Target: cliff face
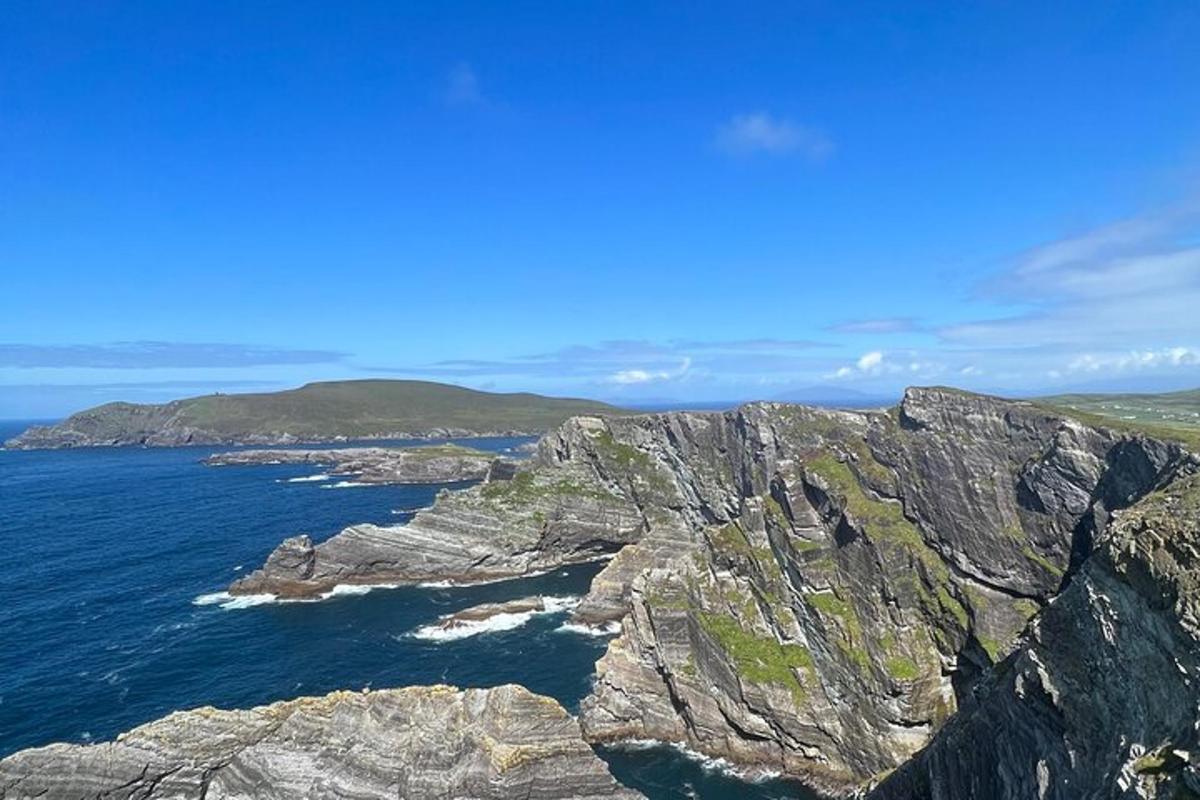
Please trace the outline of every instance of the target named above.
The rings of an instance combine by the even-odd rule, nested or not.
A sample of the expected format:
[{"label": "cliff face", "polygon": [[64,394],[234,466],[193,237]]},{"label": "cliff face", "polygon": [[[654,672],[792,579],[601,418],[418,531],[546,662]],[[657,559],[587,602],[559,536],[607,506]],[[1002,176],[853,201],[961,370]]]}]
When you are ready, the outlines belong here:
[{"label": "cliff face", "polygon": [[[662,549],[656,527],[610,566],[632,576],[625,630],[598,664],[598,683],[583,712],[584,731],[594,740],[650,737],[686,742],[702,751],[807,776],[814,785],[836,790],[897,766],[918,750],[962,702],[980,676],[1009,651],[1029,618],[1056,593],[1072,561],[1084,557],[1112,509],[1127,505],[1171,478],[1189,459],[1179,447],[1142,438],[1112,436],[1021,404],[939,390],[911,390],[896,414],[850,415],[779,406],[753,406],[724,417],[613,421],[612,427],[641,426],[642,444],[660,463],[677,464],[678,494],[689,500],[679,514],[696,532],[691,541]],[[667,538],[685,538],[666,525]]]},{"label": "cliff face", "polygon": [[516,686],[461,691],[437,686],[365,692],[338,692],[323,697],[303,698],[245,711],[224,711],[208,708],[176,713],[122,735],[116,742],[93,745],[56,745],[22,752],[0,761],[0,798],[62,800],[86,797],[123,798],[248,798],[290,800],[297,798],[385,798],[407,800],[448,797],[506,800],[519,797],[534,800],[634,800],[642,795],[621,788],[581,737],[577,723],[555,702]]},{"label": "cliff face", "polygon": [[575,613],[578,623],[623,621],[623,632],[599,663],[596,688],[585,702],[580,723],[593,742],[643,737],[679,741],[712,755],[804,776],[814,785],[839,792],[905,763],[983,686],[994,665],[1013,651],[1025,626],[1089,557],[1116,512],[1196,468],[1196,459],[1178,445],[1089,427],[1033,406],[947,390],[918,388],[890,413],[848,413],[757,403],[723,414],[678,413],[622,418],[575,418],[542,439],[534,463],[511,478],[440,496],[434,508],[404,527],[355,527],[314,548],[307,540],[281,546],[264,568],[232,590],[312,593],[339,581],[471,580],[530,572],[619,550]]},{"label": "cliff face", "polygon": [[1021,644],[976,691],[976,699],[947,724],[923,753],[888,778],[870,797],[874,800],[979,797],[1003,799],[1030,798],[1128,797],[1189,798],[1200,796],[1200,743],[1197,732],[1200,701],[1200,477],[1178,481],[1122,512],[1098,539],[1096,549],[1064,591],[1035,618]]}]

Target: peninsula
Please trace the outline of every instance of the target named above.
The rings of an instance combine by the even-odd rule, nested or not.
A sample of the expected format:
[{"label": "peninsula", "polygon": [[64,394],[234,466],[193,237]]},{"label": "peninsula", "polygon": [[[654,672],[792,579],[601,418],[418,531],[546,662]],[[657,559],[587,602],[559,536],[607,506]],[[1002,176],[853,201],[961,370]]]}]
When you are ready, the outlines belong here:
[{"label": "peninsula", "polygon": [[404,380],[357,380],[311,383],[292,390],[268,393],[220,394],[189,398],[162,404],[111,403],[82,411],[55,425],[33,427],[4,444],[10,449],[36,449],[101,446],[273,445],[370,439],[467,437],[509,435],[539,435],[573,416],[584,414],[612,415],[626,413],[612,405],[587,400],[556,398],[526,393],[497,394],[432,382]]}]

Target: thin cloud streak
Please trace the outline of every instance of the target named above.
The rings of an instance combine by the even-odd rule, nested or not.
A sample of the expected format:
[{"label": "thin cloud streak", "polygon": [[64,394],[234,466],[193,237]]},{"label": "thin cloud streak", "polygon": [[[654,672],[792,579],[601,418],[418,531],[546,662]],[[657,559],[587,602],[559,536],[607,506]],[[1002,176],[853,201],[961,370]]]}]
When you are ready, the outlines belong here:
[{"label": "thin cloud streak", "polygon": [[172,368],[256,367],[260,366],[329,364],[343,362],[349,354],[336,351],[265,347],[245,344],[147,341],[133,341],[96,344],[46,345],[42,344],[0,343],[0,368],[32,369],[37,368],[157,369]]},{"label": "thin cloud streak", "polygon": [[758,154],[777,156],[798,155],[812,161],[821,161],[829,157],[834,152],[834,144],[824,133],[813,127],[774,117],[767,112],[759,111],[735,116],[718,127],[715,138],[716,145],[721,151],[734,156],[748,156]]}]

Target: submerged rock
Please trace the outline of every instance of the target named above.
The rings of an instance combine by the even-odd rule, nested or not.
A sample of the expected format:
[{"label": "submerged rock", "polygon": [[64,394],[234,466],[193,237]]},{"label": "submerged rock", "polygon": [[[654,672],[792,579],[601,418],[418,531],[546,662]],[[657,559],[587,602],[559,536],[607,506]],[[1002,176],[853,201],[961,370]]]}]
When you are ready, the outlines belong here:
[{"label": "submerged rock", "polygon": [[431,445],[419,447],[392,448],[374,447],[306,450],[280,449],[241,450],[215,454],[202,461],[208,466],[228,466],[298,464],[329,465],[333,475],[353,475],[355,482],[373,484],[445,483],[482,480],[503,460],[491,453],[455,445]]},{"label": "submerged rock", "polygon": [[442,686],[356,692],[337,692],[237,712],[205,708],[176,713],[121,735],[115,742],[90,745],[59,744],[20,752],[0,761],[0,798],[62,800],[90,797],[200,799],[382,798],[408,800],[432,798],[477,798],[481,800],[633,800],[642,796],[619,785],[580,735],[577,723],[553,700],[511,685],[492,689],[459,690]]}]

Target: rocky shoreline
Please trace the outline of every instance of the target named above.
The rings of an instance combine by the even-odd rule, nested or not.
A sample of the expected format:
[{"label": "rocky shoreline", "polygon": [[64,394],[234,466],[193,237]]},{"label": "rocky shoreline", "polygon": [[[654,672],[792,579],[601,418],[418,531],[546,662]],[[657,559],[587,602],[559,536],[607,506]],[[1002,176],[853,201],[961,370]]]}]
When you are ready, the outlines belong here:
[{"label": "rocky shoreline", "polygon": [[577,723],[557,702],[512,684],[490,689],[459,690],[444,686],[334,693],[320,697],[305,697],[239,712],[205,708],[176,713],[123,734],[112,742],[90,745],[59,744],[20,752],[0,761],[0,799],[97,797],[148,800],[242,798],[289,800],[296,798],[422,798],[467,797],[483,800],[636,800],[643,796],[619,785],[581,736]]},{"label": "rocky shoreline", "polygon": [[919,753],[1021,642],[1027,626],[1089,558],[1114,513],[1197,470],[1200,461],[1178,444],[1089,426],[1030,404],[941,389],[917,389],[890,412],[839,412],[776,404],[752,404],[730,413],[674,413],[612,419],[577,417],[542,439],[535,459],[512,476],[441,496],[405,526],[355,526],[317,546],[285,543],[260,570],[229,589],[306,596],[343,581],[470,581],[517,575],[616,552],[574,613],[573,622],[595,627],[619,622],[622,630],[598,664],[596,685],[580,714],[585,735],[592,741],[669,740],[746,767],[795,775],[830,795],[856,791]]},{"label": "rocky shoreline", "polygon": [[354,476],[355,482],[371,484],[433,484],[483,480],[490,475],[512,474],[514,462],[492,453],[451,444],[415,447],[393,448],[373,447],[307,450],[285,449],[265,449],[239,450],[214,454],[201,461],[208,466],[229,466],[306,464],[327,466],[334,476]]},{"label": "rocky shoreline", "polygon": [[268,432],[251,434],[223,435],[191,427],[122,433],[117,435],[99,435],[70,427],[63,423],[49,426],[34,426],[3,443],[5,449],[24,450],[119,447],[176,447],[199,446],[256,447],[276,447],[381,441],[462,439],[483,438],[522,438],[540,436],[544,430],[483,430],[459,428],[434,428],[416,431],[399,431],[351,436],[339,435],[323,436]]},{"label": "rocky shoreline", "polygon": [[[401,526],[354,525],[321,544],[296,536],[279,545],[261,569],[230,586],[230,593],[313,598],[341,583],[465,583],[532,574],[569,563],[611,558],[572,613],[571,624],[620,631],[598,663],[595,685],[581,708],[579,727],[588,743],[665,740],[752,771],[796,776],[824,795],[892,800],[951,798],[1185,797],[1200,792],[1200,746],[1195,735],[1200,682],[1200,457],[1179,443],[1091,425],[1037,405],[933,387],[909,390],[899,407],[881,412],[839,412],[763,402],[722,413],[679,412],[615,418],[575,417],[542,438],[531,461],[465,489],[439,492],[435,505]],[[447,614],[444,631],[547,606],[526,598]]]}]

